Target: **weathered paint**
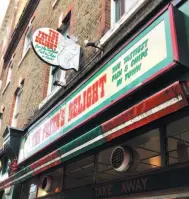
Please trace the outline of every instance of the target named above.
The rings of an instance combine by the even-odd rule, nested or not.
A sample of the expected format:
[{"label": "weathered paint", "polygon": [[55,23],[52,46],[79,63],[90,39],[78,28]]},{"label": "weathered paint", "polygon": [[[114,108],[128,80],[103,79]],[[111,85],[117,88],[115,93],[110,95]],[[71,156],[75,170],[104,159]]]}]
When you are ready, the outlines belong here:
[{"label": "weathered paint", "polygon": [[[183,107],[187,105],[187,101],[181,88],[178,82],[177,82],[173,85],[172,85],[165,90],[158,93],[149,98],[148,99],[141,102],[135,106],[125,111],[119,115],[108,121],[103,124],[102,125],[103,132],[105,133],[115,128],[118,128],[118,126],[122,125],[122,128],[120,130],[116,130],[116,133],[113,133],[108,136],[108,140],[111,140],[118,136],[119,136],[139,127],[144,125],[161,117],[170,113],[178,110]],[[160,95],[158,94],[161,93]],[[160,96],[162,97],[157,97]]]}]

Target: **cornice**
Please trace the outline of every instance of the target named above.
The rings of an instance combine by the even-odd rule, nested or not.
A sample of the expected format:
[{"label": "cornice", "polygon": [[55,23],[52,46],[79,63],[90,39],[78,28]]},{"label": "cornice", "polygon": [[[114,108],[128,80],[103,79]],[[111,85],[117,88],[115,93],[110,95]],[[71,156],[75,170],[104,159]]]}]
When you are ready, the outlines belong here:
[{"label": "cornice", "polygon": [[18,44],[29,22],[32,16],[40,1],[41,0],[30,0],[26,5],[21,16],[15,29],[13,32],[12,37],[11,35],[11,40],[5,53],[4,58],[5,64],[8,63]]}]

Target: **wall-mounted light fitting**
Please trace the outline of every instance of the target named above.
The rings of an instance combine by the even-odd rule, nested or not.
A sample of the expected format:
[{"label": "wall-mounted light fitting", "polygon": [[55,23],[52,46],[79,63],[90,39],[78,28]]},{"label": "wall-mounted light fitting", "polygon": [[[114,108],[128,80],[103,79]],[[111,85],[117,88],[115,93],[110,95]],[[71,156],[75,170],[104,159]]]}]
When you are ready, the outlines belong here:
[{"label": "wall-mounted light fitting", "polygon": [[65,85],[65,83],[60,81],[56,81],[52,84],[55,86],[59,86],[64,87]]},{"label": "wall-mounted light fitting", "polygon": [[92,42],[87,40],[84,41],[84,46],[87,47],[92,47],[97,48],[102,51],[103,51],[103,49],[101,45],[96,42]]}]

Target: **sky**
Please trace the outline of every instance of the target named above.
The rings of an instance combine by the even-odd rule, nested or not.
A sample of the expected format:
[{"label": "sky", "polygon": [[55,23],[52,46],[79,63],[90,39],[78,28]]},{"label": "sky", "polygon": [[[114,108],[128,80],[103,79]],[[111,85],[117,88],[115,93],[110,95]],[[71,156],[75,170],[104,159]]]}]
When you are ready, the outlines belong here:
[{"label": "sky", "polygon": [[5,14],[6,12],[7,6],[8,8],[9,0],[1,0],[0,9],[0,26],[2,22]]}]

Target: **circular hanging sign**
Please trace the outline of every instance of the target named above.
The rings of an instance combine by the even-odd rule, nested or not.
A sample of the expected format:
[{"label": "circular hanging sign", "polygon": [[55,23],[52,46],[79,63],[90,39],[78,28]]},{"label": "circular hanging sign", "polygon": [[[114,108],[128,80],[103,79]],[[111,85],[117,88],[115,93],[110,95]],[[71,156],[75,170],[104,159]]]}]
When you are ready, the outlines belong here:
[{"label": "circular hanging sign", "polygon": [[72,39],[66,38],[60,33],[57,31],[53,29],[44,27],[46,28],[41,28],[36,30],[33,35],[32,40],[32,46],[36,55],[43,61],[48,64],[54,66],[59,66],[66,70],[73,69],[77,70],[78,71],[79,66],[80,50],[80,46],[73,41]]},{"label": "circular hanging sign", "polygon": [[57,58],[60,53],[62,49],[61,45],[63,40],[64,40],[63,35],[61,35],[58,31],[48,28],[40,28],[34,32],[32,39],[32,45],[35,52],[39,57],[41,59],[48,64],[55,66],[59,66],[59,64]]}]

